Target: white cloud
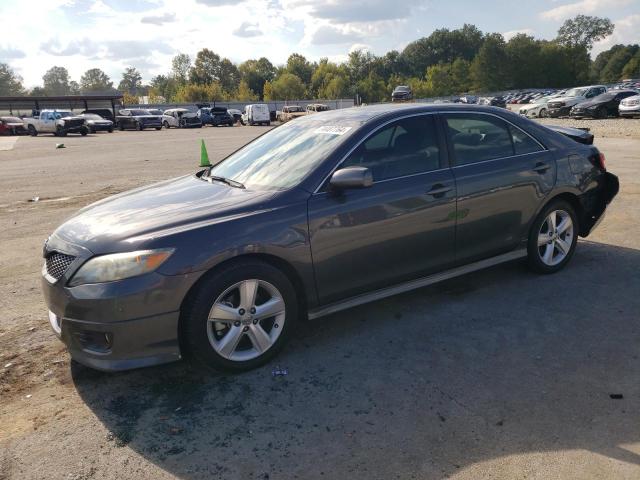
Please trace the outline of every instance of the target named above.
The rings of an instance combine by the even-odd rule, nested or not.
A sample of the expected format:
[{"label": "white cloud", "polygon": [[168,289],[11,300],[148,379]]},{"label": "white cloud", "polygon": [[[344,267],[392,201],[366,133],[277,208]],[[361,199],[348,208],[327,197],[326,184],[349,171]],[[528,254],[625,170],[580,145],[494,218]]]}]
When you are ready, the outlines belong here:
[{"label": "white cloud", "polygon": [[613,8],[629,5],[633,0],[581,0],[576,2],[565,4],[540,13],[540,17],[552,20],[559,21],[572,17],[579,14],[590,14],[601,10],[609,11]]},{"label": "white cloud", "polygon": [[640,14],[633,14],[621,19],[619,19],[614,21],[615,25],[615,29],[612,35],[594,44],[592,55],[594,56],[601,52],[610,48],[616,44],[640,44]]},{"label": "white cloud", "polygon": [[508,41],[512,38],[519,34],[533,35],[535,32],[534,30],[530,28],[526,28],[526,29],[513,30],[501,33],[507,42]]},{"label": "white cloud", "polygon": [[175,13],[167,13],[169,12],[159,15],[153,15],[145,16],[141,18],[141,23],[151,24],[156,25],[162,25],[166,23],[171,23],[176,21],[176,17]]},{"label": "white cloud", "polygon": [[233,34],[239,37],[248,38],[252,37],[261,36],[262,34],[257,23],[253,23],[245,21],[237,28],[233,31]]}]

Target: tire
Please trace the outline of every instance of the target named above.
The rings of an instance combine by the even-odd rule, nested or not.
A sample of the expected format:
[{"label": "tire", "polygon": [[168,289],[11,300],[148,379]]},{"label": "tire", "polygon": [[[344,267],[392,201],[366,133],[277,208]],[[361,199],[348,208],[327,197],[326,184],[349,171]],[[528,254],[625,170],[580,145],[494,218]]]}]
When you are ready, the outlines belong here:
[{"label": "tire", "polygon": [[270,120],[269,122],[268,120],[265,124],[266,126],[270,126],[271,124]]},{"label": "tire", "polygon": [[64,137],[68,134],[67,133],[64,129],[63,127],[59,126],[56,127],[56,131],[54,134],[55,136]]},{"label": "tire", "polygon": [[547,118],[548,116],[547,110],[545,108],[541,108],[538,115],[540,118]]},{"label": "tire", "polygon": [[109,133],[113,133],[114,130],[113,127],[109,127],[108,132]]},{"label": "tire", "polygon": [[166,129],[169,129],[170,127],[168,122],[166,120],[165,122],[164,120],[163,125]]},{"label": "tire", "polygon": [[[220,370],[238,372],[250,370],[266,363],[282,349],[295,327],[298,315],[298,304],[296,292],[291,282],[283,272],[269,264],[258,260],[242,260],[210,273],[190,295],[182,312],[181,323],[181,345],[186,355],[205,367]],[[275,302],[273,311],[279,311],[277,315],[256,320],[241,307],[254,304],[258,309],[269,302]],[[250,292],[258,284],[257,301],[245,303],[240,288]],[[229,319],[220,322],[208,321],[216,304],[218,311]],[[262,351],[255,346],[259,337],[266,348]]]},{"label": "tire", "polygon": [[31,137],[35,137],[39,134],[38,133],[36,129],[33,125],[28,125],[28,128],[27,128],[29,135],[33,136]]},{"label": "tire", "polygon": [[156,129],[158,131],[162,129],[161,125],[160,127],[155,127],[155,131]]},{"label": "tire", "polygon": [[144,129],[142,124],[138,122],[136,122],[135,126],[138,131],[143,131],[143,129]]},{"label": "tire", "polygon": [[[89,132],[89,130],[85,127],[83,128],[82,128],[80,132],[81,136],[86,136]],[[94,133],[93,131],[92,133]]]},{"label": "tire", "polygon": [[605,119],[608,117],[608,113],[607,108],[603,106],[604,107],[600,107],[597,111],[596,118],[601,119]]},{"label": "tire", "polygon": [[124,127],[120,122],[117,126],[120,131],[124,131]]},{"label": "tire", "polygon": [[[544,274],[556,273],[566,266],[575,252],[579,229],[579,223],[574,209],[567,201],[557,200],[549,203],[540,213],[534,222],[530,230],[527,248],[529,266],[533,271]],[[549,232],[551,226],[550,219],[553,213],[555,217],[554,221],[557,230]],[[570,223],[563,223],[570,219]]]},{"label": "tire", "polygon": [[227,126],[232,127],[234,126],[234,122],[233,121],[229,121],[227,124]]}]

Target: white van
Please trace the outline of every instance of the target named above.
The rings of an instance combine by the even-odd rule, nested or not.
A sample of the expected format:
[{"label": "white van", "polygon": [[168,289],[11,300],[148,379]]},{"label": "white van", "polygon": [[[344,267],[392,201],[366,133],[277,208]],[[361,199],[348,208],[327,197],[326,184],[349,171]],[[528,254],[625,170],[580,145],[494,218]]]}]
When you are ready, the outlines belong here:
[{"label": "white van", "polygon": [[264,104],[251,104],[246,106],[244,111],[242,115],[242,120],[244,124],[253,125],[257,124],[266,125],[270,125],[270,113],[268,105]]}]

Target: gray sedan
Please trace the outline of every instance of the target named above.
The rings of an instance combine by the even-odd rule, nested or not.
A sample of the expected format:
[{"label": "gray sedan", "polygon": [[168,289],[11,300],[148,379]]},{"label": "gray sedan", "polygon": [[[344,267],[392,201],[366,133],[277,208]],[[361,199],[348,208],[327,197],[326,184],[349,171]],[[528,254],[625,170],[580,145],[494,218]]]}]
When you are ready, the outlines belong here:
[{"label": "gray sedan", "polygon": [[573,129],[554,131],[505,110],[484,105],[382,105],[325,112],[303,117],[266,133],[217,164],[196,173],[123,193],[86,207],[53,232],[45,244],[42,285],[52,327],[78,362],[101,370],[121,370],[177,360],[186,355],[208,366],[235,371],[251,369],[271,359],[285,344],[296,324],[503,262],[525,257],[533,270],[546,275],[565,268],[575,251],[578,236],[588,236],[619,189],[617,177],[605,171],[604,157],[591,143],[594,137]]}]

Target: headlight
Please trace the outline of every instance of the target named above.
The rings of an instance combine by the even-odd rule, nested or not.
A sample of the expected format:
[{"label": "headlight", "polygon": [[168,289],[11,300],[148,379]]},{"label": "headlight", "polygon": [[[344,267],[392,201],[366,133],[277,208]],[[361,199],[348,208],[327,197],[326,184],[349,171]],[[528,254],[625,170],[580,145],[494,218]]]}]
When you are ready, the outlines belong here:
[{"label": "headlight", "polygon": [[112,254],[99,256],[92,258],[82,265],[69,282],[69,286],[75,286],[83,284],[108,282],[137,276],[154,271],[168,259],[174,251],[174,249],[158,249],[156,250],[146,250],[123,253]]}]

